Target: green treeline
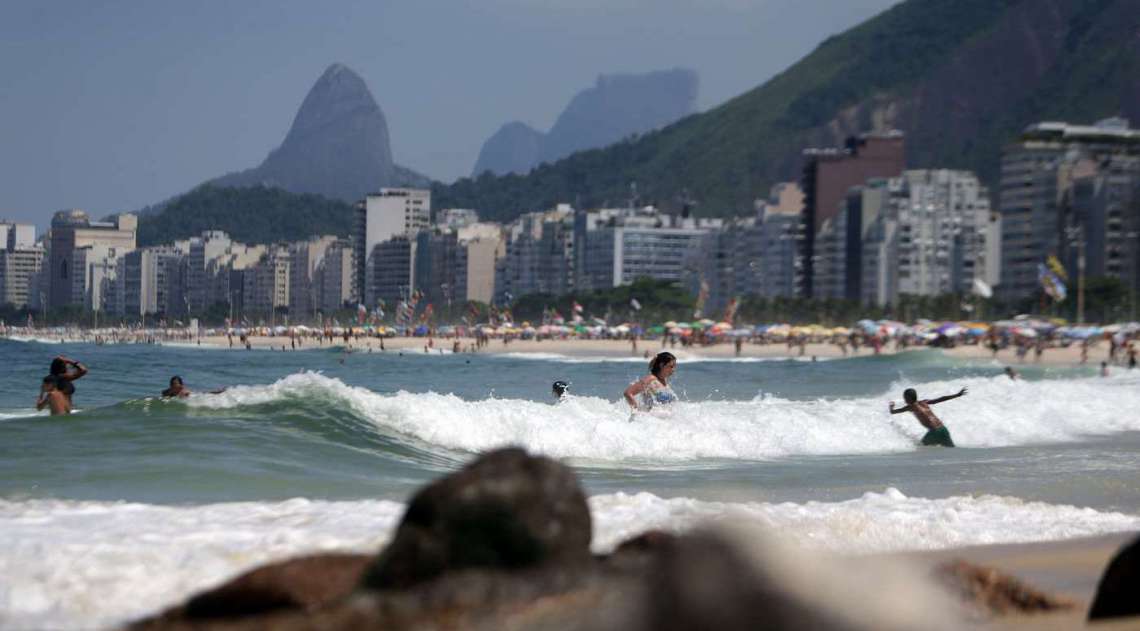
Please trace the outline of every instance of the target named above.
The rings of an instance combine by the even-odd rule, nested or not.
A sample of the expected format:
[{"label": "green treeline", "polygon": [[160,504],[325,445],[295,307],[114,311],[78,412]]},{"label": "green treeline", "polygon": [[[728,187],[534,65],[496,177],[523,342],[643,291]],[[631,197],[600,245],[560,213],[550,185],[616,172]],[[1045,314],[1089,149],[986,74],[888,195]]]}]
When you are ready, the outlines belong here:
[{"label": "green treeline", "polygon": [[262,186],[243,188],[224,188],[204,185],[175,199],[157,213],[139,216],[138,242],[140,246],[159,245],[195,236],[206,230],[223,230],[237,241],[247,243],[268,243],[303,240],[316,235],[349,236],[354,208],[348,203],[311,194],[296,194],[281,189]]}]

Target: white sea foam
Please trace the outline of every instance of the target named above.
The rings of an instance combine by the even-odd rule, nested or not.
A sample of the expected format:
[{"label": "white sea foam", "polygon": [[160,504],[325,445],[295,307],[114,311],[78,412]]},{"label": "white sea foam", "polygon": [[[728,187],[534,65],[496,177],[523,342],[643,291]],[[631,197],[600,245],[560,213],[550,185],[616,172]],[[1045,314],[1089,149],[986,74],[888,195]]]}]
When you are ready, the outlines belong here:
[{"label": "white sea foam", "polygon": [[1140,390],[1137,377],[1015,383],[1003,377],[922,384],[897,383],[890,392],[871,398],[801,401],[762,396],[752,401],[681,402],[660,413],[638,414],[632,419],[623,402],[576,396],[556,406],[525,400],[487,399],[469,402],[453,395],[429,393],[382,395],[315,373],[300,373],[266,386],[234,387],[219,395],[191,399],[189,405],[224,408],[286,400],[344,406],[362,417],[380,432],[408,436],[448,449],[479,452],[507,445],[520,445],[542,454],[594,463],[672,463],[705,459],[758,460],[800,455],[832,455],[912,451],[925,430],[909,415],[889,415],[886,403],[905,387],[916,386],[921,397],[952,393],[967,384],[971,390],[968,396],[936,407],[960,447],[995,447],[1081,440],[1088,436],[1140,429]]},{"label": "white sea foam", "polygon": [[[54,344],[59,344],[64,343],[65,340],[58,338],[48,338],[24,336],[7,336],[0,339],[4,339],[16,342],[27,343]],[[80,341],[78,340],[68,340],[71,341]]]},{"label": "white sea foam", "polygon": [[[42,500],[0,501],[0,628],[105,628],[154,612],[264,562],[320,551],[375,551],[387,541],[403,511],[403,504],[385,501],[316,501],[298,499],[281,502],[246,502],[174,507],[130,503]],[[1052,540],[1140,529],[1140,517],[994,496],[935,499],[909,498],[897,490],[889,489],[844,502],[792,504],[706,502],[685,498],[663,499],[647,493],[594,496],[589,502],[594,519],[594,550],[604,553],[624,539],[650,528],[683,531],[701,522],[731,522],[767,527],[811,548],[856,553],[943,548],[975,544]]]}]

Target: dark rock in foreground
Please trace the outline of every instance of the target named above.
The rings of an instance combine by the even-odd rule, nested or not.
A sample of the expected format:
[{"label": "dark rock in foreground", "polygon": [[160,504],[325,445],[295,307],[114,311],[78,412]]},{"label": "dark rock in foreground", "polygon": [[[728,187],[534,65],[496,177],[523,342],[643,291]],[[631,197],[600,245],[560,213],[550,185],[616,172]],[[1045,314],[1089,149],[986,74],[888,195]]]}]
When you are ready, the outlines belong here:
[{"label": "dark rock in foreground", "polygon": [[1118,617],[1140,615],[1140,536],[1125,546],[1113,557],[1099,583],[1097,591],[1088,616],[1090,621]]},{"label": "dark rock in foreground", "polygon": [[[683,629],[752,630],[885,630],[957,628],[962,611],[956,601],[910,567],[869,559],[834,559],[776,543],[762,533],[729,529],[678,535],[652,530],[622,543],[610,555],[590,555],[591,521],[585,498],[573,472],[562,464],[512,448],[490,453],[419,491],[413,498],[391,542],[379,556],[319,555],[272,564],[245,574],[160,615],[133,625],[137,629],[525,629],[575,631],[679,631]],[[966,600],[1002,598],[1022,608],[1049,601],[1045,595],[964,564],[943,570]]]},{"label": "dark rock in foreground", "polygon": [[297,610],[312,611],[344,599],[355,589],[363,573],[374,557],[370,555],[328,554],[292,559],[260,567],[237,577],[220,587],[194,596],[182,606],[168,611],[161,616],[139,625],[140,628],[159,627],[182,620],[222,620],[256,616],[272,612]]},{"label": "dark rock in foreground", "polygon": [[522,449],[505,449],[485,455],[463,469],[433,483],[415,494],[391,543],[365,575],[363,587],[373,589],[402,589],[448,572],[474,568],[521,569],[552,563],[566,565],[586,563],[590,560],[591,520],[588,505],[573,470],[550,459],[530,456]]}]

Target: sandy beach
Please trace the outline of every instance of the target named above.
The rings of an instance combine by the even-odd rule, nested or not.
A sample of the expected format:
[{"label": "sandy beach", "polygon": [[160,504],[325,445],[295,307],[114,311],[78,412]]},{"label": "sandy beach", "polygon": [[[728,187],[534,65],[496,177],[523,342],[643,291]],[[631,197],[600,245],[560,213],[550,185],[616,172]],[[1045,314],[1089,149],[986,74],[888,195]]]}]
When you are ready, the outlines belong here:
[{"label": "sandy beach", "polygon": [[1073,610],[1042,614],[1018,614],[996,617],[978,625],[982,628],[1011,628],[1059,630],[1081,628],[1132,630],[1140,629],[1140,616],[1087,625],[1085,619],[1100,579],[1109,561],[1124,544],[1134,539],[1138,533],[1121,533],[1106,536],[1037,543],[975,546],[929,552],[906,553],[894,556],[931,568],[940,563],[957,559],[993,568],[1022,580],[1032,587],[1073,600],[1077,605]]},{"label": "sandy beach", "polygon": [[[490,343],[474,352],[489,354],[516,353],[541,353],[577,357],[610,357],[615,358],[644,357],[667,349],[683,361],[687,359],[763,358],[772,359],[790,358],[810,361],[812,357],[820,359],[834,359],[848,357],[868,357],[874,354],[870,348],[862,347],[856,352],[843,353],[837,345],[828,343],[808,343],[801,354],[799,347],[790,348],[784,343],[760,344],[748,342],[743,344],[738,355],[733,345],[729,343],[687,347],[666,345],[657,340],[639,340],[635,349],[629,340],[576,339],[556,340],[513,340],[505,345],[501,339],[492,339]],[[985,348],[975,345],[964,345],[949,349],[925,349],[921,347],[911,347],[901,352],[921,350],[944,353],[955,358],[998,363],[1015,367],[1021,365],[1078,366],[1082,363],[1080,345],[1049,348],[1037,359],[1032,351],[1021,361],[1012,347],[1002,350],[995,355]],[[382,348],[380,338],[351,339],[347,345],[340,339],[322,343],[306,338],[296,350],[308,350],[333,346],[348,346],[354,351],[379,352]],[[428,343],[428,337],[390,337],[382,339],[384,351],[424,353]],[[294,350],[288,337],[253,336],[249,338],[251,348],[259,350]],[[1108,361],[1108,345],[1102,344],[1090,348],[1086,365],[1098,367],[1101,361]],[[453,352],[455,338],[433,338],[429,352]],[[203,336],[200,344],[229,348],[229,339],[223,336]],[[458,338],[462,353],[474,348],[474,338]],[[898,352],[892,343],[881,348],[880,355],[891,355]],[[233,338],[233,348],[241,351],[239,339]]]}]

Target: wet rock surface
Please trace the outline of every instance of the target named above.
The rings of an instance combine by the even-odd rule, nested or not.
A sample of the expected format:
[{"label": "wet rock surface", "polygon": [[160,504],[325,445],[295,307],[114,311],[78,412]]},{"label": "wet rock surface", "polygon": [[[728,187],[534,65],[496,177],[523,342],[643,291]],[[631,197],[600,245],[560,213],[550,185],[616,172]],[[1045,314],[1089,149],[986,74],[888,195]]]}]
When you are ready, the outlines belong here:
[{"label": "wet rock surface", "polygon": [[1089,611],[1089,621],[1119,617],[1140,615],[1140,537],[1137,537],[1125,546],[1113,557],[1100,580],[1096,594]]}]

